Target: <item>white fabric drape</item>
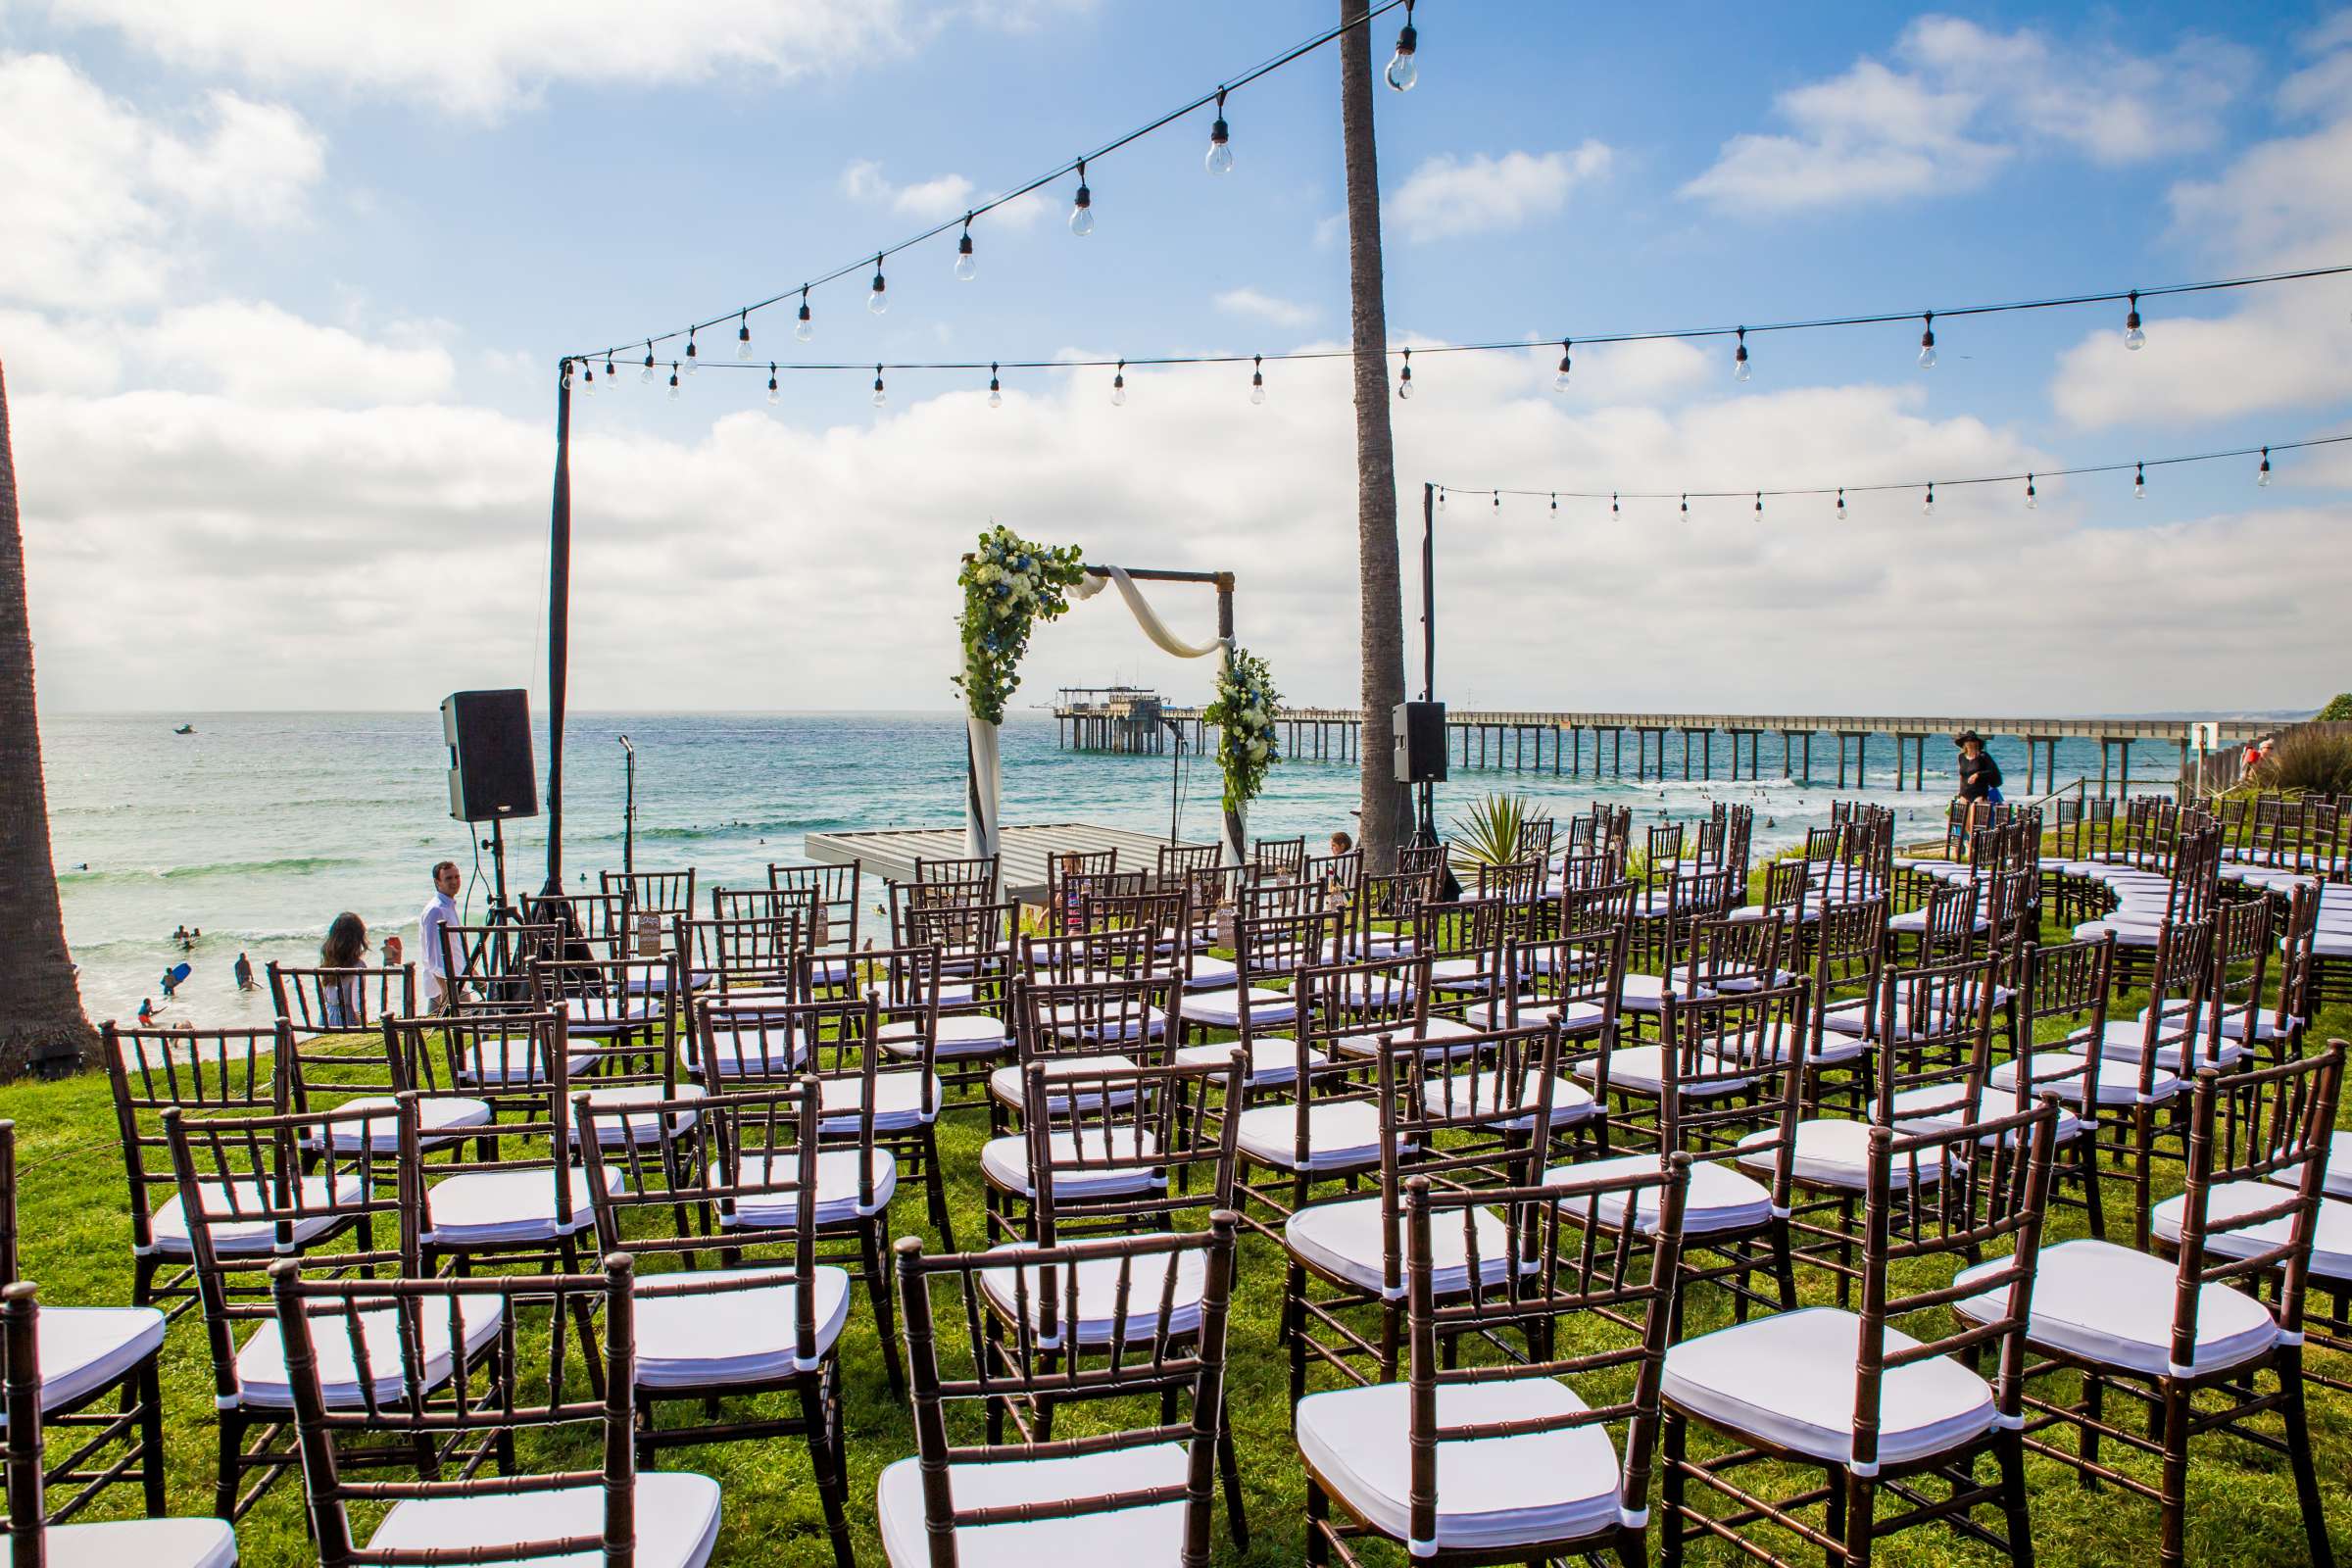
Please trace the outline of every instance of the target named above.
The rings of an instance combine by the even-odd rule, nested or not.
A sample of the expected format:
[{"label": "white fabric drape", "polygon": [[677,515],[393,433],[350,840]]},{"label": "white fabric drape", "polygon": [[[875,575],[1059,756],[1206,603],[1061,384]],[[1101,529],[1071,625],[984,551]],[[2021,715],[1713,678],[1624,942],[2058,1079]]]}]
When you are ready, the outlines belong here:
[{"label": "white fabric drape", "polygon": [[964,855],[976,858],[1001,854],[1002,780],[999,726],[967,713],[967,781]]},{"label": "white fabric drape", "polygon": [[1230,651],[1231,639],[1217,638],[1200,645],[1183,642],[1174,635],[1148,603],[1125,570],[1117,565],[1090,572],[1073,587],[1072,596],[1082,602],[1100,593],[1106,583],[1114,584],[1147,637],[1163,651],[1177,658],[1194,659]]}]

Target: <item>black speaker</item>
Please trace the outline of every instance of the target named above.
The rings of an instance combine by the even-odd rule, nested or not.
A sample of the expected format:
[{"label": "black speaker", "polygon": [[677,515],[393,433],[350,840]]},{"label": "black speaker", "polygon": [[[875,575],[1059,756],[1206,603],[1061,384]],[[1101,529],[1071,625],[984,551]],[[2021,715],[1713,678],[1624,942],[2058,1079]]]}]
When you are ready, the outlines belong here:
[{"label": "black speaker", "polygon": [[453,818],[469,822],[537,816],[538,807],[526,691],[515,689],[456,692],[445,698],[442,709],[449,760],[450,806]]},{"label": "black speaker", "polygon": [[1393,716],[1395,743],[1395,777],[1400,782],[1412,784],[1442,782],[1447,778],[1446,704],[1438,702],[1410,702],[1395,706]]}]

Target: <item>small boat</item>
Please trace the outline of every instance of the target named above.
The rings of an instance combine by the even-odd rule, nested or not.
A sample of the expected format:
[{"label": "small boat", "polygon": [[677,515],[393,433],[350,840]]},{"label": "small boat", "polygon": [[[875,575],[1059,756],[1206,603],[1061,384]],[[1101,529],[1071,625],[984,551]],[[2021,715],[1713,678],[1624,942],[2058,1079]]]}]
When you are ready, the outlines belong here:
[{"label": "small boat", "polygon": [[190,724],[182,724],[172,731],[176,735],[189,735],[195,733],[194,725]]}]

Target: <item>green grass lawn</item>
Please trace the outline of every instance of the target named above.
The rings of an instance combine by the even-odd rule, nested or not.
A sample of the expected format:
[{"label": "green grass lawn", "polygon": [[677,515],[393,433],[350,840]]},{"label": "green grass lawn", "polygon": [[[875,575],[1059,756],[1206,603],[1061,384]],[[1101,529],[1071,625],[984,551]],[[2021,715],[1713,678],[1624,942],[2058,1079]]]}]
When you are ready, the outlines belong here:
[{"label": "green grass lawn", "polygon": [[[71,1081],[0,1089],[0,1111],[19,1125],[24,1270],[55,1304],[127,1302],[130,1280],[126,1191],[105,1078],[93,1073]],[[1272,1565],[1301,1561],[1302,1475],[1287,1426],[1285,1359],[1275,1342],[1285,1264],[1279,1248],[1262,1239],[1244,1239],[1230,1340],[1231,1391],[1253,1539],[1247,1554],[1234,1553],[1218,1523],[1221,1559]],[[724,1520],[717,1561],[819,1565],[831,1562],[804,1446],[792,1438],[662,1452],[663,1466],[697,1469],[721,1483]],[[2189,1558],[2209,1564],[2295,1564],[2307,1557],[2285,1460],[2216,1433],[2193,1448]],[[2059,1464],[2028,1461],[2038,1561],[2063,1568],[2140,1564],[2155,1555],[2156,1507],[2109,1490],[2086,1491]],[[909,1413],[886,1384],[868,1308],[860,1298],[843,1339],[851,1472],[849,1504],[861,1564],[885,1562],[871,1517],[876,1478],[885,1465],[914,1451]],[[216,1434],[209,1356],[197,1315],[174,1323],[163,1356],[172,1511],[211,1512]],[[2352,1553],[2352,1399],[2315,1389],[2309,1425],[2337,1552]],[[298,1480],[288,1476],[238,1528],[243,1562],[261,1568],[309,1563]],[[977,1158],[987,1120],[976,1108],[950,1114],[943,1136],[961,1240],[972,1246],[982,1235]],[[1909,1565],[1997,1562],[1989,1550],[1931,1525],[1888,1543],[1882,1560]],[[894,1211],[894,1232],[927,1235],[919,1193],[902,1190]],[[2129,1182],[2108,1183],[2109,1235],[2130,1241]],[[1708,1289],[1690,1308],[1691,1333],[1723,1321],[1719,1293]],[[2352,1035],[2352,1008],[2332,1008],[2316,1021],[2319,1038]],[[2079,1211],[2055,1211],[2050,1241],[2082,1234]],[[1716,1544],[1694,1544],[1689,1559],[1699,1564],[1740,1560]],[[1807,1300],[1829,1300],[1829,1286],[1799,1269]],[[135,1489],[120,1490],[103,1512],[135,1512]],[[2313,1350],[2334,1375],[2352,1375],[2352,1360]],[[2145,998],[2125,997],[2113,1015],[2135,1017]],[[2159,1165],[2159,1180],[2176,1191],[2179,1172]],[[2153,1482],[2153,1464],[2125,1459]]]}]

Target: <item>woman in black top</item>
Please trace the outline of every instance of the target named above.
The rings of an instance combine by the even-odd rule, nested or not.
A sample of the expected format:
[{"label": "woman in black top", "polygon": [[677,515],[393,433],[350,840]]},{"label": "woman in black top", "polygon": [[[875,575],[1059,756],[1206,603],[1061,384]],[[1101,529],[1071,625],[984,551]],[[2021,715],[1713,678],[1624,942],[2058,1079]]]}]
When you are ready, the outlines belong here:
[{"label": "woman in black top", "polygon": [[[1959,785],[1958,798],[1967,804],[1965,830],[1972,833],[1976,830],[1980,802],[1988,807],[2002,804],[2002,775],[1997,763],[1987,755],[1983,738],[1971,729],[1954,738],[1961,755],[1958,763]],[[1988,824],[1990,813],[1985,813]]]}]

